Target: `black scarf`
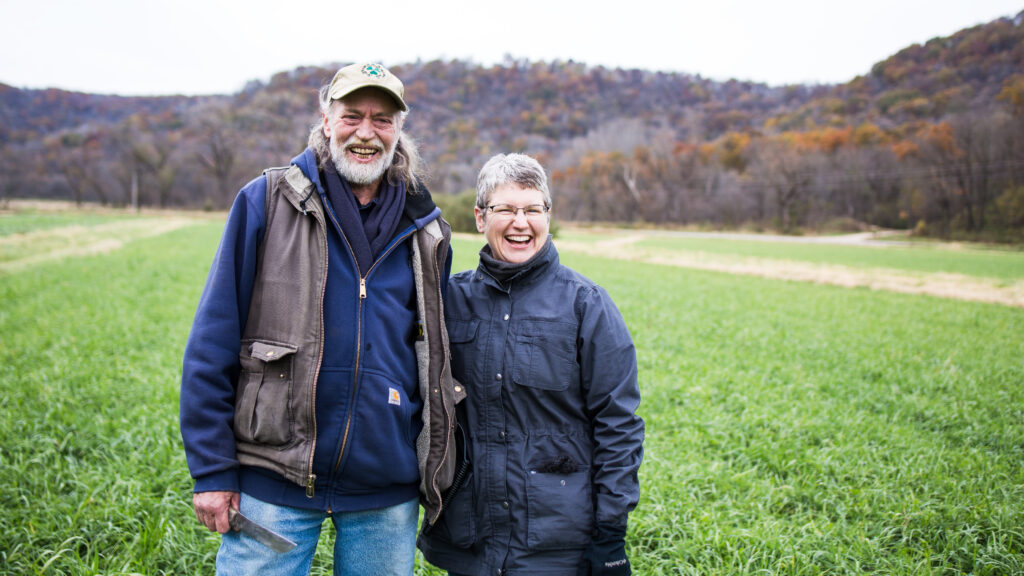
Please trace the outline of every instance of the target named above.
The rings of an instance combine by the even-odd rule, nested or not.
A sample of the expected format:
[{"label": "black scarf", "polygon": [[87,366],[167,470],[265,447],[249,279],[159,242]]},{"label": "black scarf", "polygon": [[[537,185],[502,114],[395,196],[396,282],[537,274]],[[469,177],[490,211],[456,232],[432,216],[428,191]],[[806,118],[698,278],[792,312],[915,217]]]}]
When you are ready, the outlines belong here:
[{"label": "black scarf", "polygon": [[550,234],[545,243],[538,252],[526,261],[521,263],[512,263],[497,259],[493,256],[490,245],[486,245],[479,251],[481,267],[501,284],[506,286],[513,279],[535,267],[538,263],[543,262],[552,244],[552,239]]},{"label": "black scarf", "polygon": [[327,195],[337,217],[343,234],[354,252],[361,275],[365,276],[373,263],[393,237],[404,209],[406,194],[405,182],[401,182],[397,185],[391,185],[386,175],[382,178],[377,197],[364,222],[360,214],[360,206],[347,180],[337,173],[333,165],[327,162],[322,173],[327,186]]}]

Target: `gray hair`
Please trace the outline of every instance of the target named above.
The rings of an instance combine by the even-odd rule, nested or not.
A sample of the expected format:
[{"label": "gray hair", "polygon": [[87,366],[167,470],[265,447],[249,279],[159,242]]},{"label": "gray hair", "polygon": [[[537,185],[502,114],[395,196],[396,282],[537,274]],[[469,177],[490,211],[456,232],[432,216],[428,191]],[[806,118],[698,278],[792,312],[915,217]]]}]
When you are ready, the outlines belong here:
[{"label": "gray hair", "polygon": [[551,208],[552,202],[545,171],[537,160],[525,154],[513,153],[509,154],[498,154],[489,159],[480,170],[477,181],[477,190],[476,203],[477,207],[484,209],[490,196],[497,188],[506,184],[513,183],[524,188],[535,189],[542,192],[545,205]]},{"label": "gray hair", "polygon": [[[405,182],[409,193],[416,191],[426,177],[426,167],[418,151],[418,147],[414,139],[401,130],[408,112],[398,111],[395,116],[399,127],[399,136],[395,146],[395,151],[392,163],[386,173],[389,182],[394,185],[401,181]],[[323,122],[317,122],[312,126],[307,145],[315,152],[321,169],[331,163],[330,143],[323,131]],[[330,83],[320,88],[318,97],[320,112],[325,115],[329,115],[333,106],[339,101],[329,99]]]}]

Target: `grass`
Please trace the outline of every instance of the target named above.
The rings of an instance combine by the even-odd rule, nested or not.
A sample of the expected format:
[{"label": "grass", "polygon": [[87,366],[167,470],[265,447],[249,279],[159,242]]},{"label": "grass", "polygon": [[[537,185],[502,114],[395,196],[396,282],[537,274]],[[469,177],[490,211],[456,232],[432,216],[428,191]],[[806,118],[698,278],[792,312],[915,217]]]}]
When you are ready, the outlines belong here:
[{"label": "grass", "polygon": [[20,210],[9,213],[0,213],[0,237],[67,226],[91,226],[117,220],[123,219],[127,216],[117,216],[97,213],[77,212],[63,212],[24,210]]},{"label": "grass", "polygon": [[[754,278],[604,259],[564,252],[561,260],[607,287],[624,315],[637,345],[647,433],[640,504],[630,517],[629,551],[636,575],[1024,574],[1024,310],[1003,306]],[[0,574],[212,574],[218,538],[200,526],[191,513],[190,485],[176,423],[181,353],[222,224],[206,221],[153,237],[136,238],[109,253],[34,265],[0,276]],[[474,267],[483,237],[456,239],[453,271]],[[330,530],[325,530],[313,574],[330,574]],[[418,563],[417,574],[442,573]]]},{"label": "grass", "polygon": [[[946,245],[922,242],[884,246],[866,245],[851,246],[847,245],[808,243],[799,238],[788,241],[770,241],[723,238],[708,238],[655,234],[648,232],[643,239],[635,244],[637,249],[652,249],[671,252],[693,252],[712,255],[780,260],[845,266],[857,269],[890,269],[908,272],[958,274],[973,277],[996,279],[1004,283],[1024,280],[1024,251],[986,248],[976,245],[953,249]],[[567,240],[594,243],[602,237],[585,231],[563,234]]]}]

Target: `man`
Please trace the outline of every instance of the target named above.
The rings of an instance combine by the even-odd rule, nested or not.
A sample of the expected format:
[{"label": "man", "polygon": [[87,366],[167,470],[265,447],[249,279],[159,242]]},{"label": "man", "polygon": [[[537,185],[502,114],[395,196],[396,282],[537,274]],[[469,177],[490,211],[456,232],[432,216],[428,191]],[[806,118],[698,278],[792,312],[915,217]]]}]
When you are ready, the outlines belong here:
[{"label": "man", "polygon": [[[223,535],[217,559],[217,574],[308,574],[324,518],[330,518],[337,531],[334,574],[412,574],[419,493],[428,519],[439,516],[441,493],[451,484],[455,391],[447,362],[447,341],[441,299],[450,270],[450,228],[417,177],[420,164],[413,141],[401,131],[407,108],[402,81],[378,63],[344,66],[320,92],[321,121],[311,131],[308,147],[285,168],[271,169],[242,188],[233,205],[195,317],[183,360],[180,421],[189,469],[195,481],[193,504],[199,522]],[[299,544],[295,549],[280,555],[230,526],[230,508]]]}]

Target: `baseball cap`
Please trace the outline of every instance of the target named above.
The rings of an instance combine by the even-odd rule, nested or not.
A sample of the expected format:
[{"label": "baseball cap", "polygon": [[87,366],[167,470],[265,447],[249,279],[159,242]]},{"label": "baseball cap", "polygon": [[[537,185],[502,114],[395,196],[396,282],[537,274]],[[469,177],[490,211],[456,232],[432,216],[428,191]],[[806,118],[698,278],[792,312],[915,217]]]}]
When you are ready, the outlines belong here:
[{"label": "baseball cap", "polygon": [[368,87],[378,88],[392,96],[398,106],[403,112],[409,111],[404,99],[404,86],[398,78],[382,65],[374,63],[356,63],[341,68],[335,75],[332,81],[328,93],[331,101],[340,99],[357,90]]}]

